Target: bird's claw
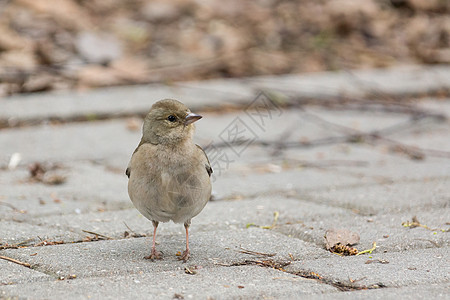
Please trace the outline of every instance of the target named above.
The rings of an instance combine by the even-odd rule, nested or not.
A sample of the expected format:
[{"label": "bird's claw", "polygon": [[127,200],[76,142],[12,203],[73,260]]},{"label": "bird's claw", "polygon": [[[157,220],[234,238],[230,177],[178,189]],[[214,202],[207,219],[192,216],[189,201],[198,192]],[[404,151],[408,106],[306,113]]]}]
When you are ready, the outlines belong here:
[{"label": "bird's claw", "polygon": [[159,252],[155,250],[157,249],[152,249],[151,254],[150,256],[146,256],[143,258],[153,260],[158,259],[162,259],[162,254]]},{"label": "bird's claw", "polygon": [[187,260],[188,260],[190,256],[190,252],[189,250],[185,250],[181,256],[180,255],[179,260],[183,260],[183,262],[187,262]]}]

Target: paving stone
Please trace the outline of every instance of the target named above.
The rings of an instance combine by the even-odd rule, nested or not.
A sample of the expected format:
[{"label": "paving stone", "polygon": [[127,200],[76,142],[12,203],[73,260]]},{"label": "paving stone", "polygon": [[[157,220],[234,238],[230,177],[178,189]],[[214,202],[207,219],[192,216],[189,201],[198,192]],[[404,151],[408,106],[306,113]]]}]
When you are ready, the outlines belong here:
[{"label": "paving stone", "polygon": [[327,99],[341,95],[353,97],[359,97],[384,94],[389,95],[397,95],[401,96],[418,94],[441,90],[449,87],[448,77],[450,72],[448,67],[444,66],[440,66],[431,69],[426,67],[414,66],[406,66],[388,70],[379,69],[377,70],[362,70],[355,72],[339,71],[341,72],[329,72],[310,74],[292,74],[277,76],[263,76],[249,79],[248,82],[250,86],[273,90],[295,95],[300,98],[306,98]]},{"label": "paving stone", "polygon": [[[198,216],[194,218],[190,229],[190,233],[209,232],[219,230],[226,230],[245,229],[250,224],[257,226],[269,226],[273,223],[275,210],[279,213],[277,224],[293,223],[308,220],[312,221],[324,218],[332,218],[338,215],[346,215],[350,212],[344,209],[328,207],[323,205],[305,202],[295,199],[289,199],[282,197],[259,197],[252,199],[224,201],[211,201]],[[86,230],[98,233],[114,238],[124,238],[125,230],[131,235],[135,233],[153,236],[153,225],[134,208],[125,210],[62,215],[49,217],[37,217],[28,221],[39,226],[51,226],[65,232],[75,232],[84,237],[89,235],[81,230]],[[157,235],[184,235],[184,227],[180,224],[169,222],[160,224]]]},{"label": "paving stone", "polygon": [[[272,112],[270,115],[265,111],[260,112],[260,115],[249,115],[251,111],[247,112],[244,111],[225,114],[219,112],[207,114],[204,114],[204,118],[198,123],[196,133],[199,139],[205,140],[204,144],[209,144],[210,142],[221,143],[231,143],[236,138],[243,137],[251,139],[257,142],[266,141],[278,141],[281,137],[284,140],[295,141],[301,139],[325,138],[331,136],[339,136],[339,133],[332,132],[327,128],[323,128],[304,119],[302,111],[297,109],[282,109]],[[286,132],[290,134],[283,138]],[[240,149],[235,150],[240,151]]]},{"label": "paving stone", "polygon": [[51,241],[66,241],[64,242],[80,240],[82,236],[77,233],[59,228],[50,223],[49,226],[39,226],[35,224],[29,224],[21,222],[5,221],[1,220],[0,223],[0,245],[4,245],[6,244],[13,245],[20,244],[21,246],[34,245],[46,240]]},{"label": "paving stone", "polygon": [[130,208],[132,205],[128,198],[126,176],[124,175],[106,171],[104,166],[96,166],[89,163],[83,163],[66,163],[60,174],[66,176],[66,182],[59,185],[47,185],[40,183],[29,182],[28,178],[29,176],[28,171],[23,168],[18,169],[14,171],[0,171],[0,181],[4,188],[0,189],[0,196],[3,202],[12,207],[0,205],[0,217],[3,219],[10,219],[23,220],[30,217],[60,214],[75,213],[79,214],[85,212],[113,209]]},{"label": "paving stone", "polygon": [[[66,276],[74,274],[79,278],[89,276],[107,276],[177,270],[182,270],[185,265],[176,258],[175,254],[185,248],[184,235],[174,236],[169,235],[157,237],[159,251],[163,252],[165,258],[153,262],[142,257],[150,255],[150,238],[139,238],[57,245],[53,246],[2,250],[2,254],[31,264],[34,269],[59,276]],[[193,233],[190,237],[191,258],[189,264],[207,267],[225,265],[244,262],[246,260],[262,259],[261,257],[240,253],[240,247],[252,251],[277,254],[272,259],[279,261],[289,261],[291,256],[300,259],[314,259],[331,255],[323,250],[297,239],[291,239],[279,233],[257,228],[241,229]]]},{"label": "paving stone", "polygon": [[[138,144],[141,137],[141,130],[130,131],[127,127],[127,120],[107,120],[109,121],[82,123],[72,123],[61,125],[45,125],[21,128],[3,129],[0,135],[0,164],[7,165],[12,153],[20,153],[22,157],[21,165],[26,165],[38,161],[66,162],[71,161],[88,160],[110,165],[121,169],[127,166],[132,153]],[[293,131],[288,140],[323,138],[340,135],[316,125],[303,121],[297,111],[287,111],[281,117],[268,121],[265,127],[261,128],[256,124],[244,113],[238,114],[234,113],[222,115],[212,114],[206,114],[197,127],[195,138],[197,143],[205,147],[212,142],[219,143],[229,143],[233,141],[229,136],[227,130],[233,130],[237,116],[241,119],[250,136],[255,143],[263,141],[276,141],[280,139],[280,132]],[[229,147],[240,152],[236,157],[240,158],[242,147],[238,149],[234,146]],[[296,127],[302,130],[291,130]]]},{"label": "paving stone", "polygon": [[412,66],[381,70],[366,70],[316,73],[312,74],[297,74],[257,77],[242,79],[231,79],[176,83],[171,85],[153,84],[142,86],[108,88],[82,93],[70,92],[66,93],[38,94],[11,97],[2,101],[3,108],[0,112],[0,120],[7,120],[48,119],[53,117],[68,118],[79,116],[130,114],[146,112],[154,101],[166,98],[176,98],[196,109],[227,104],[238,104],[242,106],[248,105],[258,93],[259,90],[280,91],[301,98],[329,99],[344,96],[358,97],[383,94],[396,95],[424,94],[428,92],[448,88],[449,84],[447,79],[450,71],[447,66]]},{"label": "paving stone", "polygon": [[126,167],[133,151],[139,142],[141,134],[140,131],[131,131],[126,128],[126,122],[122,120],[114,120],[112,121],[96,122],[88,123],[77,123],[66,125],[55,126],[49,125],[21,128],[5,129],[1,131],[0,138],[0,163],[5,166],[9,162],[10,156],[14,153],[20,153],[22,157],[21,165],[27,165],[36,161],[40,162],[45,161],[65,163],[67,162],[85,160],[102,162],[107,161],[113,166],[120,168]]},{"label": "paving stone", "polygon": [[[147,112],[153,103],[161,99],[172,98],[178,99],[195,109],[241,103],[253,98],[256,93],[253,89],[240,84],[238,80],[222,81],[222,89],[239,88],[233,92],[225,92],[216,89],[217,85],[213,80],[211,88],[206,80],[200,83],[191,83],[191,88],[189,83],[174,84],[170,86],[158,84],[128,87],[115,87],[86,92],[78,92],[71,91],[67,93],[37,94],[25,96],[16,96],[6,99],[2,104],[4,108],[0,113],[0,120],[29,120],[59,118],[69,118],[84,117],[91,118],[98,116],[124,114],[139,114]],[[22,104],[26,102],[26,107]]]},{"label": "paving stone", "polygon": [[[93,205],[86,202],[73,201],[68,199],[60,198],[56,198],[56,202],[52,199],[50,193],[45,196],[38,196],[32,199],[24,198],[23,196],[12,198],[2,200],[3,205],[0,206],[0,218],[3,220],[11,220],[19,222],[25,222],[30,218],[34,216],[47,216],[64,214],[75,213],[81,213],[89,211],[97,211],[105,206],[97,204]],[[40,204],[41,198],[47,204]]]},{"label": "paving stone", "polygon": [[194,270],[196,275],[189,275],[180,270],[154,273],[150,272],[113,277],[102,277],[86,278],[63,281],[53,281],[0,287],[0,291],[5,295],[36,298],[105,299],[127,299],[131,297],[135,299],[172,299],[177,297],[186,299],[197,298],[217,299],[244,298],[270,298],[285,299],[316,294],[336,292],[336,288],[330,286],[272,269],[255,266],[240,266],[242,267],[204,268]]},{"label": "paving stone", "polygon": [[20,283],[31,283],[37,281],[44,281],[52,279],[50,276],[45,274],[15,263],[1,259],[0,260],[0,269],[2,270],[0,273],[0,298],[2,298],[1,290],[2,286],[7,285],[14,285]]},{"label": "paving stone", "polygon": [[392,184],[366,185],[351,187],[345,187],[341,189],[318,190],[308,196],[308,199],[317,203],[327,204],[355,210],[362,214],[392,213],[396,213],[404,211],[414,212],[423,209],[440,209],[448,207],[450,194],[450,189],[448,178],[442,178],[430,179],[424,178],[421,180],[409,182],[403,182]]},{"label": "paving stone", "polygon": [[[25,242],[27,246],[43,240],[61,241],[65,244],[0,250],[0,254],[32,264],[32,269],[0,260],[0,298],[16,297],[31,298],[172,298],[177,294],[187,298],[270,298],[291,299],[303,295],[314,298],[414,298],[446,297],[449,290],[448,231],[450,167],[444,151],[441,157],[425,151],[424,160],[414,160],[382,141],[371,144],[347,142],[348,133],[339,129],[339,124],[365,133],[408,122],[410,115],[398,113],[346,110],[337,111],[315,106],[274,110],[272,118],[261,120],[242,111],[216,111],[222,106],[237,105],[244,109],[254,106],[258,90],[279,91],[300,100],[307,98],[330,100],[339,97],[370,97],[379,92],[402,96],[448,88],[448,67],[429,67],[347,73],[295,75],[180,83],[170,86],[156,85],[98,90],[82,94],[67,94],[20,96],[1,101],[0,122],[38,121],[38,126],[0,130],[0,244]],[[123,172],[141,136],[140,130],[129,130],[126,119],[52,125],[46,121],[51,117],[96,119],[146,113],[155,100],[174,96],[205,116],[197,126],[196,142],[205,147],[211,142],[233,160],[222,170],[209,151],[214,170],[214,198],[194,220],[190,229],[191,260],[184,265],[175,255],[186,247],[183,224],[164,223],[158,227],[158,249],[164,253],[163,260],[152,262],[142,258],[150,253],[152,224],[135,210],[127,194],[127,179]],[[387,138],[409,145],[445,151],[450,150],[448,121],[424,119],[388,134]],[[374,240],[378,248],[370,255],[340,257],[324,250],[323,235],[328,228],[347,228],[360,234],[359,250],[370,248]],[[58,163],[67,179],[63,185],[47,185],[29,182],[27,165],[34,162]],[[285,268],[290,272],[315,272],[327,280],[319,281],[256,265],[255,261],[293,262]],[[448,115],[449,100],[428,99],[414,103],[419,108]],[[236,119],[254,135],[250,144],[230,143]],[[337,282],[358,288],[377,284],[388,287],[374,290],[343,292],[336,288]],[[402,227],[402,223],[414,217],[434,230]],[[7,166],[12,153],[20,153],[23,159],[15,170],[9,171]],[[241,247],[252,251],[277,254],[271,257],[241,253]],[[99,233],[114,239],[88,242],[96,236],[83,230]],[[271,230],[258,227],[272,225],[275,210],[280,213],[276,225]],[[149,237],[136,238],[125,237],[124,232],[145,234]],[[187,275],[184,266],[196,269],[197,275]],[[71,275],[76,275],[75,279],[57,280]],[[290,143],[287,148],[282,148],[284,142]]]},{"label": "paving stone", "polygon": [[[297,238],[314,243],[320,247],[325,249],[325,242],[324,237],[327,230],[332,228],[341,229],[347,229],[360,234],[360,242],[355,247],[360,251],[372,248],[372,243],[377,242],[376,253],[394,252],[398,252],[416,249],[450,247],[450,241],[447,230],[450,229],[447,223],[450,212],[450,208],[443,208],[438,212],[432,209],[428,211],[419,210],[414,212],[404,212],[397,214],[391,214],[368,216],[359,216],[355,214],[337,214],[331,217],[325,216],[314,220],[302,219],[303,223],[293,224],[280,224],[274,230],[284,233],[288,236]],[[421,227],[409,228],[401,225],[406,221],[412,222],[413,216],[417,216],[420,222],[434,230],[429,230]]]},{"label": "paving stone", "polygon": [[346,292],[341,292],[330,294],[317,294],[312,297],[312,299],[347,299],[351,297],[353,299],[389,299],[393,298],[410,299],[423,299],[427,298],[436,299],[447,299],[450,292],[450,283],[441,283],[439,284],[409,285],[409,286],[393,288],[385,288],[366,290],[362,290]]},{"label": "paving stone", "polygon": [[450,165],[443,163],[443,159],[435,158],[426,158],[426,163],[422,161],[412,160],[400,155],[376,161],[368,161],[367,165],[364,166],[352,165],[351,162],[346,167],[344,162],[340,165],[329,166],[329,169],[349,175],[352,175],[359,178],[370,178],[381,184],[385,184],[397,182],[419,181],[434,180],[440,180],[445,181],[450,173]]},{"label": "paving stone", "polygon": [[338,187],[356,185],[360,185],[375,182],[370,178],[356,178],[350,175],[346,175],[331,171],[312,169],[299,168],[275,173],[250,174],[237,176],[231,173],[226,173],[218,178],[213,184],[213,190],[219,198],[226,197],[249,195],[263,195],[272,194],[276,192],[285,192],[296,193],[297,191],[302,192],[309,190],[322,189],[329,189],[333,190]]},{"label": "paving stone", "polygon": [[[414,147],[422,148],[428,150],[434,150],[444,152],[450,152],[450,121],[440,124],[425,124],[421,126],[416,126],[409,129],[403,132],[394,134],[389,137],[403,144]],[[447,155],[448,160],[449,155]],[[427,152],[424,153],[427,155]]]},{"label": "paving stone", "polygon": [[[334,171],[361,180],[361,185],[367,183],[368,178],[380,183],[387,183],[416,180],[421,180],[425,178],[446,178],[450,172],[450,165],[443,163],[443,158],[431,157],[426,157],[425,160],[414,160],[401,153],[395,151],[391,151],[387,145],[347,144],[339,143],[328,147],[306,148],[292,148],[284,150],[282,156],[288,163],[290,168],[301,166],[308,168]],[[277,161],[272,164],[277,164],[281,167],[287,165]],[[366,181],[362,180],[366,177]]]},{"label": "paving stone", "polygon": [[[450,279],[450,263],[448,259],[448,248],[437,248],[435,249],[427,249],[413,250],[405,252],[387,253],[372,253],[370,256],[366,255],[341,257],[336,255],[330,258],[295,262],[286,267],[286,271],[294,273],[303,271],[316,273],[325,278],[345,284],[359,287],[376,285],[381,286],[394,287],[440,283],[448,283]],[[353,284],[350,280],[354,280]]]},{"label": "paving stone", "polygon": [[[344,130],[339,126],[341,126],[351,129],[348,131],[354,130],[357,132],[368,133],[382,130],[407,121],[410,119],[410,114],[392,113],[381,111],[373,111],[369,110],[365,111],[341,110],[326,109],[318,107],[308,107],[303,110],[308,114],[305,118],[310,114],[317,116],[326,122],[320,126],[328,129],[330,131],[342,132]],[[336,124],[338,126],[334,126],[328,123]],[[312,120],[308,122],[314,121]]]}]

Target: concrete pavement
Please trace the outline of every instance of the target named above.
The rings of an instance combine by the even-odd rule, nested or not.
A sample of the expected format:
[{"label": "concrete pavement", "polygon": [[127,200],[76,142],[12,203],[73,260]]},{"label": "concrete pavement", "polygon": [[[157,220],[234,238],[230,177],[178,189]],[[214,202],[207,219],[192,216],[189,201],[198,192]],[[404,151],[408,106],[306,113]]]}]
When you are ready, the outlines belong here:
[{"label": "concrete pavement", "polygon": [[[315,298],[448,298],[450,293],[449,229],[450,213],[450,67],[407,67],[399,69],[266,77],[116,88],[83,93],[43,94],[0,99],[0,257],[0,298],[68,299],[190,299],[271,298],[289,299],[303,295]],[[124,170],[140,136],[140,118],[157,99],[174,96],[205,117],[197,123],[196,141],[206,148],[214,169],[214,198],[192,222],[190,238],[192,257],[185,265],[175,255],[184,249],[184,228],[181,224],[165,223],[158,228],[157,243],[165,258],[154,262],[143,259],[150,252],[151,224],[134,209],[128,197]],[[344,228],[360,234],[359,250],[369,249],[375,241],[378,247],[370,254],[342,257],[325,250],[324,233],[331,228]],[[48,170],[40,180],[30,178],[29,165],[38,162]],[[421,225],[414,228],[401,226],[416,216]],[[19,164],[9,167],[11,157],[20,155]],[[55,178],[62,178],[63,184],[51,184]]]}]

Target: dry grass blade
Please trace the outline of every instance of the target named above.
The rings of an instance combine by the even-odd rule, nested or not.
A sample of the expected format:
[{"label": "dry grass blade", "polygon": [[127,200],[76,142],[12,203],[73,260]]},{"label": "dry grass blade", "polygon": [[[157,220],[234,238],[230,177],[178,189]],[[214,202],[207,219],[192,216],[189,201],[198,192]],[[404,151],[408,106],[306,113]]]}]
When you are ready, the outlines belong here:
[{"label": "dry grass blade", "polygon": [[376,248],[376,242],[373,242],[372,247],[372,248],[358,252],[356,255],[356,256],[367,253],[371,254]]},{"label": "dry grass blade", "polygon": [[431,231],[437,231],[448,232],[449,230],[435,228],[431,228],[424,224],[421,224],[416,216],[414,216],[413,215],[411,223],[410,221],[403,222],[402,225],[404,227],[408,227],[412,229],[412,228],[421,227]]},{"label": "dry grass blade", "polygon": [[278,222],[279,213],[280,212],[276,211],[274,213],[274,218],[272,224],[269,226],[261,226],[262,229],[272,229],[276,226],[277,220]]},{"label": "dry grass blade", "polygon": [[253,227],[258,227],[262,229],[273,229],[275,227],[279,217],[279,213],[280,212],[276,211],[274,213],[274,218],[272,224],[270,226],[268,225],[265,226],[257,225],[254,223],[248,223],[246,224],[246,228]]}]

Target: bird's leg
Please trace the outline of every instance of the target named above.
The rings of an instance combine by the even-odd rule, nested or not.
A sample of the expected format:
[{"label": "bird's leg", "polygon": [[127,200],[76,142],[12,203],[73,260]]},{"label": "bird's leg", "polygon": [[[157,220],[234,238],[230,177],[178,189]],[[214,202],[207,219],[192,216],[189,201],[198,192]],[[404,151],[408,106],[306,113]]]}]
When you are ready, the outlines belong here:
[{"label": "bird's leg", "polygon": [[160,259],[162,258],[161,253],[156,250],[156,232],[159,222],[157,221],[152,221],[154,228],[153,238],[151,254],[150,256],[143,257],[146,259],[152,259],[152,260],[156,259]]},{"label": "bird's leg", "polygon": [[186,233],[186,250],[185,250],[180,258],[181,261],[182,259],[185,263],[189,258],[190,256],[189,243],[189,238],[188,229],[190,225],[190,222],[185,222],[184,225]]}]

